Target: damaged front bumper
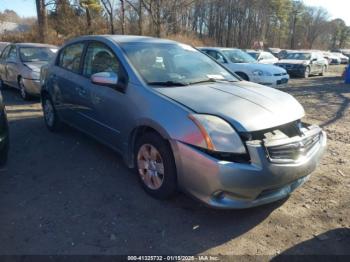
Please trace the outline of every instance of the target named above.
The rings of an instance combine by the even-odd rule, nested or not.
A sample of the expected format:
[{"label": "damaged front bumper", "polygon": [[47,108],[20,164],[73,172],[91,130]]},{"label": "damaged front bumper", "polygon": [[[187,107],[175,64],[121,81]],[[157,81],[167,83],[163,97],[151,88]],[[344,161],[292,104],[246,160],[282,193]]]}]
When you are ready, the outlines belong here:
[{"label": "damaged front bumper", "polygon": [[219,160],[191,146],[178,141],[171,141],[178,173],[178,181],[181,188],[210,206],[218,208],[247,208],[273,202],[286,197],[298,187],[304,183],[315,169],[326,147],[326,133],[316,126],[304,128],[302,135],[289,138],[279,133],[272,133],[262,140],[255,140],[246,142],[247,150],[251,160],[246,163],[239,163]]}]

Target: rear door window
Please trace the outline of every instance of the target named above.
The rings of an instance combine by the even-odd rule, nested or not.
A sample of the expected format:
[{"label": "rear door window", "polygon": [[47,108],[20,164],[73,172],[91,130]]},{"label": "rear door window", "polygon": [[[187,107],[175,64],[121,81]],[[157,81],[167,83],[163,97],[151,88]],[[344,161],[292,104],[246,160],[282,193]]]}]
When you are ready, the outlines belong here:
[{"label": "rear door window", "polygon": [[8,57],[8,60],[12,61],[16,61],[17,57],[17,51],[15,46],[12,46],[7,57]]},{"label": "rear door window", "polygon": [[84,48],[84,43],[76,43],[78,44],[73,44],[66,47],[61,51],[59,59],[59,66],[67,70],[71,71],[75,73],[80,73],[80,63],[82,55]]}]

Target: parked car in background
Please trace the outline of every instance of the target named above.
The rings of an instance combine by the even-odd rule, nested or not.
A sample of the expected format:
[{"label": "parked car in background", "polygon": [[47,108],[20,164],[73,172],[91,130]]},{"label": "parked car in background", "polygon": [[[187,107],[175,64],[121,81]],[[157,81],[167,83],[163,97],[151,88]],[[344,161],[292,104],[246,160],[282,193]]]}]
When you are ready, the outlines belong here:
[{"label": "parked car in background", "polygon": [[346,56],[341,53],[334,52],[330,54],[334,55],[333,56],[338,58],[341,64],[348,64],[349,62],[349,57]]},{"label": "parked car in background", "polygon": [[271,53],[271,54],[279,59],[280,53],[282,50],[283,49],[277,48],[267,48],[267,51]]},{"label": "parked car in background", "polygon": [[280,60],[285,58],[287,55],[291,50],[290,50],[285,49],[281,50],[278,56],[278,57]]},{"label": "parked car in background", "polygon": [[0,56],[2,52],[8,44],[11,44],[7,42],[0,42]]},{"label": "parked car in background", "polygon": [[4,87],[6,85],[16,88],[20,90],[21,97],[25,100],[31,97],[40,95],[40,68],[49,62],[55,54],[57,50],[56,46],[32,43],[18,43],[8,45],[3,51],[0,57],[0,87]]},{"label": "parked car in background", "polygon": [[172,196],[178,188],[191,194],[210,206],[220,208],[246,208],[272,202],[285,197],[306,181],[320,159],[326,146],[326,135],[320,128],[303,123],[304,110],[297,100],[287,93],[238,79],[221,65],[191,46],[168,40],[147,37],[110,35],[112,36],[90,36],[73,39],[61,48],[55,60],[42,70],[43,87],[41,95],[45,122],[49,130],[57,131],[63,122],[75,127],[97,139],[121,153],[129,167],[134,167],[145,191],[154,197],[162,199]]},{"label": "parked car in background", "polygon": [[260,63],[265,64],[274,64],[280,60],[269,52],[267,52],[260,50],[247,50],[245,51]]},{"label": "parked car in background", "polygon": [[337,49],[332,49],[331,52],[334,53],[341,53],[346,56],[350,58],[350,49],[339,49],[335,48]]},{"label": "parked car in background", "polygon": [[350,49],[343,49],[342,52],[342,54],[346,56],[350,59]]},{"label": "parked car in background", "polygon": [[311,75],[324,75],[327,69],[327,64],[326,60],[320,52],[300,51],[289,51],[285,58],[279,61],[279,62],[275,64],[287,70],[287,72],[291,75],[297,76],[301,76],[305,78],[309,77]]},{"label": "parked car in background", "polygon": [[334,53],[329,53],[331,54],[327,57],[329,58],[328,60],[330,65],[337,65],[341,64],[341,60],[339,56],[334,55]]},{"label": "parked car in background", "polygon": [[277,88],[286,86],[289,80],[289,76],[285,70],[274,65],[260,64],[255,59],[245,52],[239,49],[228,48],[202,47],[200,50],[213,58],[220,63],[226,68],[230,71],[240,76],[244,80],[253,82],[268,86]]},{"label": "parked car in background", "polygon": [[9,144],[9,133],[7,117],[2,95],[0,91],[0,167],[4,166],[6,164],[8,156]]}]

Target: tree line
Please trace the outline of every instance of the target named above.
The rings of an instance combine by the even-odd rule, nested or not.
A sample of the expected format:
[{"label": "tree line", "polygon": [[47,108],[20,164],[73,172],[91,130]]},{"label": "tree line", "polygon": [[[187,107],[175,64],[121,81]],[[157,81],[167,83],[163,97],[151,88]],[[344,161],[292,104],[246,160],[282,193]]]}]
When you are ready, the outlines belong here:
[{"label": "tree line", "polygon": [[244,48],[251,48],[264,45],[264,47],[275,47],[295,49],[308,48],[313,49],[344,48],[349,44],[350,36],[350,27],[341,19],[331,19],[328,11],[320,7],[309,7],[299,0],[35,0],[37,9],[37,27],[34,31],[36,40],[42,42],[60,43],[75,36],[86,34],[129,34],[146,35],[178,39],[195,44],[206,44]]}]

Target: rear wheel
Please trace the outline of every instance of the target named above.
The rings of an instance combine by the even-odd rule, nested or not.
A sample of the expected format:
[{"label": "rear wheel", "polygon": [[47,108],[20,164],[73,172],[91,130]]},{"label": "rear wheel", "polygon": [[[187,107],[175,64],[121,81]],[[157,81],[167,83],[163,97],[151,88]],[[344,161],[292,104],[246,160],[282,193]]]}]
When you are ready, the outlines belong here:
[{"label": "rear wheel", "polygon": [[47,127],[51,132],[56,132],[60,130],[62,126],[62,122],[60,120],[58,116],[55,108],[51,99],[47,97],[43,97],[42,100],[42,104],[44,116],[44,120]]},{"label": "rear wheel", "polygon": [[30,97],[27,91],[26,92],[26,88],[23,81],[23,78],[19,78],[18,84],[20,89],[20,94],[23,100],[29,100],[30,98]]},{"label": "rear wheel", "polygon": [[136,167],[140,182],[145,191],[152,196],[159,199],[166,199],[174,195],[177,189],[177,179],[175,162],[172,151],[166,140],[155,133],[150,133],[145,134],[137,140],[135,150],[135,167]]},{"label": "rear wheel", "polygon": [[323,66],[322,69],[321,73],[318,75],[323,76],[324,76],[324,75],[326,71],[326,66]]}]

